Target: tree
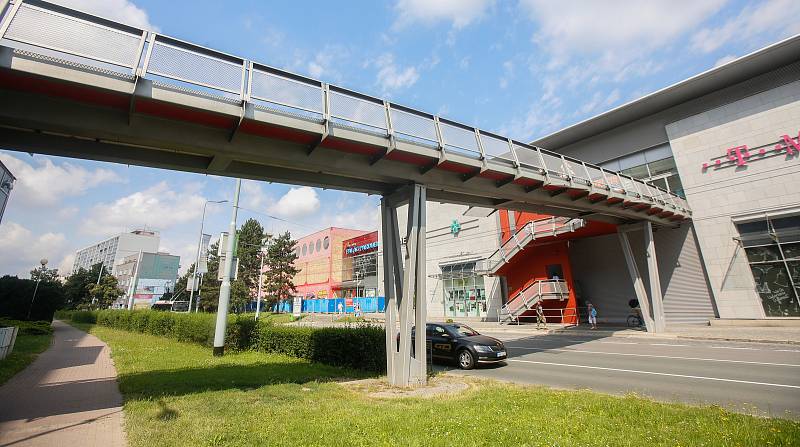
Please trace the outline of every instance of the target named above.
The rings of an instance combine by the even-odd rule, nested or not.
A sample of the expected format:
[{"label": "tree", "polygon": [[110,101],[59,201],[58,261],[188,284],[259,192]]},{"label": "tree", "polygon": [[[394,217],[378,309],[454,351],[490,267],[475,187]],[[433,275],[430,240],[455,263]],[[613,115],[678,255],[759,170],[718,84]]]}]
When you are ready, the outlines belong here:
[{"label": "tree", "polygon": [[47,269],[46,266],[41,266],[30,271],[30,276],[32,281],[51,282],[58,282],[58,269]]},{"label": "tree", "polygon": [[255,294],[258,284],[260,261],[260,250],[266,235],[262,226],[257,220],[250,218],[243,224],[238,232],[237,256],[239,261],[238,279],[244,282],[244,286]]},{"label": "tree", "polygon": [[123,291],[119,290],[116,278],[114,277],[103,267],[101,276],[101,264],[99,263],[94,265],[88,270],[81,268],[73,274],[67,277],[64,283],[64,288],[67,308],[100,308],[96,301],[92,306],[92,298],[100,299],[104,302],[115,293],[110,288],[111,285],[118,290],[112,301],[122,295]]},{"label": "tree", "polygon": [[88,285],[88,302],[82,303],[85,307],[96,309],[105,309],[110,307],[116,299],[123,295],[123,291],[119,288],[117,278],[109,274],[103,274],[98,283]]},{"label": "tree", "polygon": [[297,290],[293,282],[293,278],[300,271],[294,265],[297,255],[294,249],[296,241],[291,239],[290,233],[288,231],[273,239],[267,251],[265,261],[266,270],[265,273],[265,282],[264,286],[270,299],[270,304],[279,301],[290,299]]}]

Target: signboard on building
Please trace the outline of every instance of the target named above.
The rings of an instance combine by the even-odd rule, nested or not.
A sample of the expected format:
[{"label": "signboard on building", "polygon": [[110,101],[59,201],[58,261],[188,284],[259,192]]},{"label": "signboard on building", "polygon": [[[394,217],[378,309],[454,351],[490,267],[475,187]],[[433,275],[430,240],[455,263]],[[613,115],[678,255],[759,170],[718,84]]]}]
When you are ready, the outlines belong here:
[{"label": "signboard on building", "polygon": [[350,257],[374,252],[378,250],[379,243],[378,242],[378,233],[376,231],[343,241],[343,257]]},{"label": "signboard on building", "polygon": [[776,143],[771,143],[763,146],[753,147],[749,147],[746,145],[733,146],[727,149],[725,154],[714,158],[707,162],[703,162],[702,167],[702,172],[707,172],[709,168],[714,167],[716,171],[718,169],[734,166],[739,167],[746,166],[750,162],[756,161],[776,156],[785,155],[787,159],[800,155],[800,131],[796,139],[788,135],[782,135]]}]

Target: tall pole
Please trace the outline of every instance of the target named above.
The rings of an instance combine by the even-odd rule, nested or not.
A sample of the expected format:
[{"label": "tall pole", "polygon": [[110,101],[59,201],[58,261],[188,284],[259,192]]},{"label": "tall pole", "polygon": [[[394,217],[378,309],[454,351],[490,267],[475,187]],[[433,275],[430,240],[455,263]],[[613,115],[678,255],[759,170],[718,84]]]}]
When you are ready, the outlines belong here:
[{"label": "tall pole", "polygon": [[188,308],[190,313],[191,310],[195,288],[197,281],[197,272],[200,256],[202,244],[204,227],[204,220],[208,203],[223,203],[228,201],[226,200],[214,201],[206,200],[203,207],[200,230],[196,255],[196,260],[194,264],[193,272],[191,277],[192,279],[192,287],[190,293],[189,307]]},{"label": "tall pole", "polygon": [[216,322],[213,352],[214,356],[220,356],[224,354],[224,345],[231,286],[231,275],[233,263],[233,257],[236,235],[236,224],[240,191],[241,189],[241,179],[237,179],[231,218],[228,236],[223,278],[220,289],[219,300]]},{"label": "tall pole", "polygon": [[131,279],[131,283],[129,287],[129,291],[128,310],[133,310],[134,299],[133,295],[134,295],[138,275],[139,267],[141,263],[143,253],[140,249],[138,254],[136,266],[134,270],[134,273]]},{"label": "tall pole", "polygon": [[255,316],[255,319],[258,320],[260,313],[262,297],[263,275],[263,271],[264,259],[265,255],[262,247],[261,254],[261,258],[259,274],[259,282],[257,296],[257,304]]},{"label": "tall pole", "polygon": [[[97,278],[96,285],[99,286],[103,271],[104,267],[104,263],[99,264],[101,265],[100,271]],[[91,304],[94,305],[96,301],[96,300],[93,296]]]},{"label": "tall pole", "polygon": [[199,303],[201,298],[200,293],[202,287],[204,275],[204,273],[201,273],[200,276],[198,288],[198,297],[196,301],[195,299],[195,312],[196,314],[199,310]]},{"label": "tall pole", "polygon": [[37,280],[27,315],[27,319],[30,320],[30,316],[32,312],[32,308],[37,294],[39,285],[41,280],[41,276],[45,273],[46,265],[48,262],[48,260],[44,258],[40,260],[41,267],[41,271]]}]

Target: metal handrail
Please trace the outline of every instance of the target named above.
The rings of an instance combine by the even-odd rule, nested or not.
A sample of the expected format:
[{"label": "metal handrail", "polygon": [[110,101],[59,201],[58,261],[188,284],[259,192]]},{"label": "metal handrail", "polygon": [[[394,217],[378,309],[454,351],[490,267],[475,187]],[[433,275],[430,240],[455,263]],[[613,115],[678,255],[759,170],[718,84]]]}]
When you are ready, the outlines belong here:
[{"label": "metal handrail", "polygon": [[[282,79],[320,90],[319,109],[325,111],[325,121],[329,117],[386,132],[384,136],[390,140],[395,133],[389,113],[384,115],[381,123],[361,121],[356,114],[348,118],[341,114],[347,110],[331,110],[330,96],[323,91],[329,89],[354,100],[374,104],[380,107],[393,108],[413,114],[421,119],[431,120],[437,135],[438,150],[446,155],[448,145],[454,150],[463,150],[474,154],[486,163],[500,166],[500,160],[512,161],[518,169],[520,165],[528,165],[540,170],[547,183],[553,179],[543,155],[555,157],[561,160],[558,183],[566,182],[571,188],[587,189],[591,192],[599,183],[610,192],[616,192],[605,173],[611,172],[619,178],[629,178],[636,191],[630,190],[621,185],[625,195],[636,195],[654,204],[660,204],[690,215],[688,204],[675,194],[622,174],[607,170],[599,166],[511,139],[470,126],[423,112],[355,91],[327,84],[317,80],[193,43],[99,17],[39,0],[12,0],[11,6],[0,20],[0,38],[59,52],[114,66],[119,66],[139,77],[154,75],[231,95],[246,103],[252,98],[305,112],[319,112],[302,106],[262,95],[252,96],[251,87],[254,71],[262,71]],[[130,62],[122,63],[105,58],[100,54],[89,54],[69,49],[67,45],[54,45],[17,39],[7,34],[17,16],[24,8],[51,11],[55,21],[65,17],[73,22],[78,21],[100,28],[110,27],[136,38],[136,47],[131,44],[130,53],[135,55]],[[193,78],[153,69],[150,58],[156,46],[166,46],[196,57],[189,62],[196,73],[214,69],[202,61],[208,59],[214,64],[223,63],[241,67],[241,72],[235,79],[215,74],[209,76],[223,85],[206,82],[197,76]],[[444,141],[441,129],[443,123],[475,134],[475,149]],[[507,140],[509,153],[487,157],[484,138]],[[61,42],[76,41],[88,36],[78,34],[86,31],[50,27],[51,31],[63,33],[57,37]],[[639,189],[652,187],[659,191],[660,196],[645,198]],[[415,135],[407,131],[400,134],[429,141],[429,136]],[[567,162],[584,167],[579,174],[567,166]],[[594,180],[589,172],[589,168],[597,170],[601,174]],[[530,155],[520,162],[520,151],[527,151]],[[99,47],[107,53],[119,48],[103,48],[101,42]],[[538,158],[540,166],[536,166],[533,158]]]},{"label": "metal handrail", "polygon": [[[525,301],[526,292],[535,287],[537,292],[531,297],[541,296],[547,294],[555,294],[562,295],[570,293],[567,287],[566,281],[562,280],[536,280],[519,292],[501,307],[503,308],[509,316],[528,303],[524,301],[522,305],[511,307],[510,305],[521,300]],[[543,285],[548,285],[551,284],[555,286],[549,291],[545,288],[543,291]]]}]

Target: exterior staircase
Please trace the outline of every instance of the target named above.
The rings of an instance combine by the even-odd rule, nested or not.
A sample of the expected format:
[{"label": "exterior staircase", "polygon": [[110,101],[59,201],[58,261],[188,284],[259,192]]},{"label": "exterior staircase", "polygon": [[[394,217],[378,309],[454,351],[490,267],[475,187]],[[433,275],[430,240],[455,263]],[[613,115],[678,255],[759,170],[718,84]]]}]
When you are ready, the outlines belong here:
[{"label": "exterior staircase", "polygon": [[562,300],[568,298],[569,290],[566,281],[560,280],[540,280],[534,282],[511,298],[500,310],[499,319],[499,323],[510,323],[515,322],[519,325],[519,316],[525,312],[534,308],[539,301],[547,299],[558,299]]},{"label": "exterior staircase", "polygon": [[569,218],[553,216],[545,219],[530,221],[518,228],[511,238],[502,244],[500,248],[482,262],[483,269],[482,274],[493,275],[505,264],[518,253],[523,250],[526,245],[532,241],[546,237],[551,237],[570,232],[574,232],[578,229],[586,226],[586,221],[582,219]]}]

